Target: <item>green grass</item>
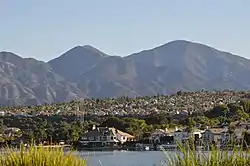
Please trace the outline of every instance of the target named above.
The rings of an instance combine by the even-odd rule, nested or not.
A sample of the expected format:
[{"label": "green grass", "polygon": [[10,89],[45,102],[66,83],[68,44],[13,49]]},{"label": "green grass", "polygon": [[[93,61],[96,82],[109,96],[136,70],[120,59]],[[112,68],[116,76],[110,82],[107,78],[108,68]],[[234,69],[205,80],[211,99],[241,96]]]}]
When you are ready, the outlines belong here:
[{"label": "green grass", "polygon": [[207,152],[197,151],[190,148],[180,148],[180,152],[173,156],[168,156],[168,155],[165,150],[164,152],[167,156],[167,159],[165,164],[168,166],[246,166],[250,165],[250,155],[249,151],[243,151],[243,149],[235,149],[231,151],[224,150],[224,151],[219,150],[215,148],[212,148],[212,150]]},{"label": "green grass", "polygon": [[24,148],[21,144],[20,149],[7,148],[3,148],[1,151],[0,158],[0,166],[86,166],[86,160],[81,158],[80,157],[70,153],[66,153],[61,149],[57,148],[57,149],[37,147],[33,146],[28,148]]}]

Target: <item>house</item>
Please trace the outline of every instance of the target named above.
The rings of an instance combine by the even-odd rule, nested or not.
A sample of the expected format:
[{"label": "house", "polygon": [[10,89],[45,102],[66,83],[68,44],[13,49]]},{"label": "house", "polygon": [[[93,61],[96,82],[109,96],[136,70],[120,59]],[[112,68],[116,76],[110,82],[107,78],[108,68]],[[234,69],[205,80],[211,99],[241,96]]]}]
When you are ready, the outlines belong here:
[{"label": "house", "polygon": [[79,141],[79,143],[80,143],[85,146],[94,147],[112,146],[116,146],[119,141],[118,141],[114,132],[110,128],[106,127],[101,127],[95,128],[97,127],[93,126],[92,130],[89,131],[83,134]]},{"label": "house", "polygon": [[167,136],[167,131],[162,129],[156,129],[155,131],[151,133],[149,139],[149,143],[160,143],[160,139],[165,136]]},{"label": "house", "polygon": [[243,137],[243,135],[245,131],[249,131],[250,129],[250,123],[248,122],[238,122],[235,124],[235,128],[233,132],[233,137],[238,144],[242,143]]},{"label": "house", "polygon": [[196,128],[191,132],[190,136],[196,139],[201,139],[202,137],[203,132],[204,134],[204,130],[201,130]]},{"label": "house", "polygon": [[184,129],[184,130],[179,129],[177,130],[173,133],[174,139],[174,143],[177,144],[181,144],[187,141],[188,141],[189,137],[189,135],[188,131]]},{"label": "house", "polygon": [[135,137],[127,133],[114,128],[115,127],[111,128],[112,132],[115,133],[117,140],[122,144],[126,142],[130,142],[135,140]]},{"label": "house", "polygon": [[202,137],[203,143],[207,144],[211,144],[212,143],[218,145],[219,145],[223,142],[221,141],[225,141],[222,139],[226,139],[222,136],[226,133],[227,133],[227,129],[225,128],[209,128],[211,129],[206,129],[203,134]]},{"label": "house", "polygon": [[83,145],[83,146],[94,147],[113,147],[118,145],[118,143],[123,143],[127,141],[131,141],[134,140],[134,136],[131,135],[127,133],[121,131],[114,128],[104,127],[97,127],[93,126],[92,130],[89,131],[83,134],[79,141],[79,143]]}]

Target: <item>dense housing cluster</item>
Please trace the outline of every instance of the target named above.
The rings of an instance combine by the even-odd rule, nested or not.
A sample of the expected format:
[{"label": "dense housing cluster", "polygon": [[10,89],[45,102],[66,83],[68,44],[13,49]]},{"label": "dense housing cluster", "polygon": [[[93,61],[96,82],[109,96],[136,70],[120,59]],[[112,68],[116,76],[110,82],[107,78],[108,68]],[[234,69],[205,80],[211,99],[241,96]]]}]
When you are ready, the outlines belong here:
[{"label": "dense housing cluster", "polygon": [[166,95],[150,96],[133,98],[123,97],[117,98],[95,99],[86,99],[79,101],[73,101],[64,103],[54,104],[49,104],[38,106],[16,107],[1,107],[0,110],[1,110],[0,115],[7,115],[34,116],[45,115],[49,116],[56,115],[73,115],[77,114],[80,115],[84,114],[101,116],[108,115],[116,115],[120,116],[135,115],[141,115],[139,116],[149,115],[153,113],[187,114],[191,114],[194,112],[203,112],[211,109],[215,106],[221,104],[235,103],[240,100],[249,99],[250,93],[246,91],[238,92],[240,91],[214,91],[210,92],[206,91],[199,92],[178,92],[172,95]]}]

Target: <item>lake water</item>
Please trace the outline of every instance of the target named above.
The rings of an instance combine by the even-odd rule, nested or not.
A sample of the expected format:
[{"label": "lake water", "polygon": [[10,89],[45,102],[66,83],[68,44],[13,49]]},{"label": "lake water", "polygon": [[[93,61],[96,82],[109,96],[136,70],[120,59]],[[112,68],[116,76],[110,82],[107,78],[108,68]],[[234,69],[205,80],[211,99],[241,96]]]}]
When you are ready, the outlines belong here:
[{"label": "lake water", "polygon": [[177,152],[169,151],[168,150],[167,155],[165,154],[161,151],[113,151],[109,152],[79,152],[77,153],[83,157],[87,157],[87,161],[89,166],[166,166],[166,161],[168,157],[166,156],[170,156],[175,154]]}]

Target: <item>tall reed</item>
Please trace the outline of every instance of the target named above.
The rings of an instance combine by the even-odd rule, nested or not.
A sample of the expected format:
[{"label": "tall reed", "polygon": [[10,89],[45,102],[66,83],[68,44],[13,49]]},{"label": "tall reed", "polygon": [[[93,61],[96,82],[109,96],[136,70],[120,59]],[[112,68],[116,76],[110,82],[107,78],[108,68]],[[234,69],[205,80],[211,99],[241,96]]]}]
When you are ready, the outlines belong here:
[{"label": "tall reed", "polygon": [[80,157],[75,155],[70,152],[69,153],[65,153],[63,149],[59,148],[56,149],[32,146],[28,148],[23,147],[21,144],[20,149],[7,148],[3,148],[1,151],[0,158],[0,166],[86,166],[86,160],[81,158]]},{"label": "tall reed", "polygon": [[198,151],[192,148],[188,147],[189,148],[184,148],[180,147],[180,151],[175,154],[177,155],[169,156],[168,155],[166,151],[163,152],[167,155],[167,159],[165,163],[166,166],[245,166],[250,165],[250,155],[249,151],[245,151],[241,148],[235,148],[232,150],[220,150],[213,147],[211,151]]}]

